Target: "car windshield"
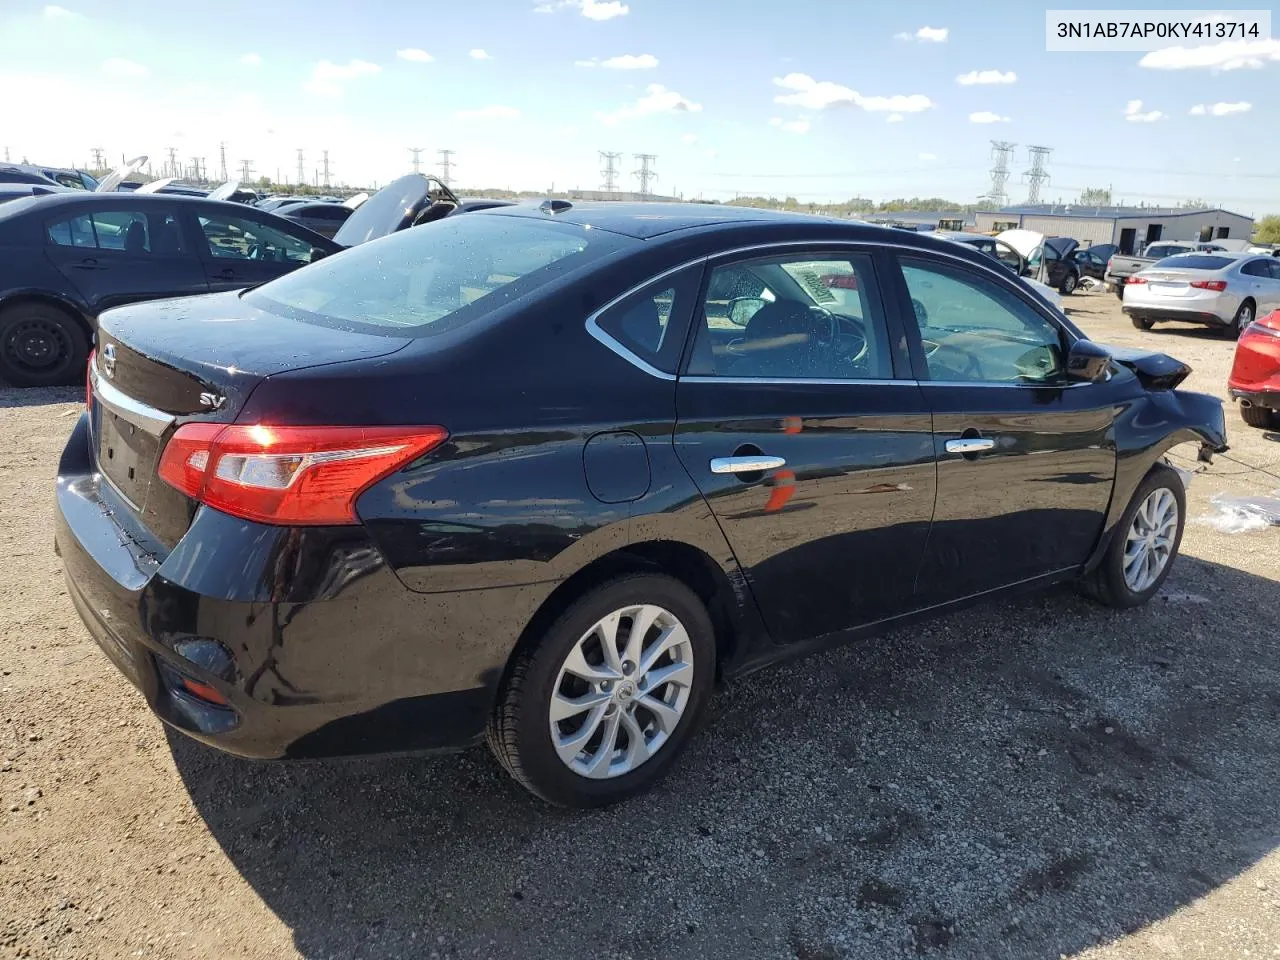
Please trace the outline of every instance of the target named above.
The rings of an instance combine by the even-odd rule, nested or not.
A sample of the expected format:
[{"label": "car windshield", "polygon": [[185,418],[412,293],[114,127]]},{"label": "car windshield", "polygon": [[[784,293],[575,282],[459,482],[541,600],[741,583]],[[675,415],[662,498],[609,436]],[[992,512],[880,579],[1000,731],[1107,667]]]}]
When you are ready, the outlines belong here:
[{"label": "car windshield", "polygon": [[1159,260],[1154,266],[1169,269],[1217,270],[1224,268],[1233,262],[1233,258],[1207,255],[1176,255]]},{"label": "car windshield", "polygon": [[322,260],[246,293],[244,301],[262,309],[310,322],[374,333],[415,336],[453,329],[631,242],[619,235],[566,223],[554,223],[533,218],[475,214],[442,220],[377,239]]}]

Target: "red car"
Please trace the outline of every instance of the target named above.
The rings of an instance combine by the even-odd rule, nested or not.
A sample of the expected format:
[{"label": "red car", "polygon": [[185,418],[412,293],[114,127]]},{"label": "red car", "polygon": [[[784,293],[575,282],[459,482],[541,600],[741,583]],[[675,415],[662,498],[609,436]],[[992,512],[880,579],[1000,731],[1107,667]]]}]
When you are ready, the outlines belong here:
[{"label": "red car", "polygon": [[1232,370],[1228,382],[1230,396],[1241,403],[1241,415],[1246,424],[1257,427],[1280,429],[1280,309],[1263,316],[1244,329],[1237,343]]}]

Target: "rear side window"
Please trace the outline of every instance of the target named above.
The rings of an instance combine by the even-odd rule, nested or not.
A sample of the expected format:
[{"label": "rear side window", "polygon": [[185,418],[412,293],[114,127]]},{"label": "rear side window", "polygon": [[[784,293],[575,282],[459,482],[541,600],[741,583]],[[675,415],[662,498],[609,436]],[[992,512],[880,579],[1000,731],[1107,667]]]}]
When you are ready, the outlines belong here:
[{"label": "rear side window", "polygon": [[478,213],[457,215],[362,244],[245,293],[247,303],[300,320],[396,336],[432,334],[456,327],[492,311],[599,258],[636,242],[619,235],[566,222]]},{"label": "rear side window", "polygon": [[679,364],[687,330],[687,320],[700,283],[701,268],[693,267],[660,279],[613,305],[598,316],[595,321],[597,327],[624,348],[657,369],[674,375]]},{"label": "rear side window", "polygon": [[95,249],[134,255],[176,256],[182,253],[181,233],[175,216],[171,213],[158,210],[108,210],[82,214],[50,223],[45,230],[48,242],[57,246]]},{"label": "rear side window", "polygon": [[1161,260],[1154,266],[1173,269],[1219,270],[1231,264],[1232,258],[1204,255],[1176,255]]}]

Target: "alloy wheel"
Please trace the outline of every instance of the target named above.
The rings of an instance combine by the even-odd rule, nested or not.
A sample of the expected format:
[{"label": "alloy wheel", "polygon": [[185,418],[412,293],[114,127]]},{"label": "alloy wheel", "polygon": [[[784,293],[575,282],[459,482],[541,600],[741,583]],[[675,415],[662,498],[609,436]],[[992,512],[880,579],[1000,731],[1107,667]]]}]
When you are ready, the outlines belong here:
[{"label": "alloy wheel", "polygon": [[1167,567],[1172,556],[1179,518],[1178,504],[1173,492],[1161,486],[1146,497],[1135,514],[1127,535],[1123,564],[1123,573],[1126,586],[1134,593],[1142,593],[1151,588]]},{"label": "alloy wheel", "polygon": [[549,708],[549,723],[553,746],[561,761],[579,776],[604,780],[629,773],[659,752],[674,733],[688,705],[694,674],[693,646],[685,628],[673,614],[657,605],[645,604],[619,608],[596,622],[572,647],[557,676]]}]

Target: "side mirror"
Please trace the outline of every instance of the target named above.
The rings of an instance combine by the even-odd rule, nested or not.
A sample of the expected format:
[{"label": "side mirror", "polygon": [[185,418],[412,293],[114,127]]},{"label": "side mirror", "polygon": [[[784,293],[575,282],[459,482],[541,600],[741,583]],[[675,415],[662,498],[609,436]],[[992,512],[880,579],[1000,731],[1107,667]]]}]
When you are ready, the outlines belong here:
[{"label": "side mirror", "polygon": [[1112,356],[1105,348],[1089,340],[1078,340],[1070,348],[1067,359],[1067,376],[1073,380],[1089,382],[1102,382],[1109,378],[1112,361]]},{"label": "side mirror", "polygon": [[735,326],[746,327],[750,320],[766,303],[765,299],[752,297],[734,298],[729,305],[729,319]]},{"label": "side mirror", "polygon": [[309,262],[313,263],[327,256],[326,251],[321,248],[316,247],[312,247]]}]

